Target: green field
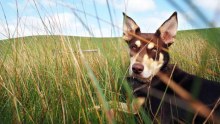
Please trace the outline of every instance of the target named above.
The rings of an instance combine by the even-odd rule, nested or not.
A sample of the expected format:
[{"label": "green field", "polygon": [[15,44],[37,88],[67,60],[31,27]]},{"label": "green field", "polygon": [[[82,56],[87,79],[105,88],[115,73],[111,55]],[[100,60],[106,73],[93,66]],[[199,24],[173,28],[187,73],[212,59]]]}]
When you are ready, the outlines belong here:
[{"label": "green field", "polygon": [[[118,107],[113,105],[109,106],[107,101],[126,102],[131,102],[132,97],[129,89],[126,83],[126,79],[129,62],[129,57],[127,45],[121,38],[93,38],[62,36],[32,36],[0,41],[0,122],[5,124],[10,123],[104,123],[109,121],[106,116],[106,112],[110,108],[117,109]],[[188,72],[211,80],[220,81],[220,29],[207,29],[183,31],[178,32],[175,42],[170,49],[172,63],[176,63],[179,67]],[[113,121],[122,123],[131,122],[135,122],[134,115],[120,112],[116,112],[115,117]],[[99,111],[93,109],[94,106],[102,104],[103,108]],[[139,116],[144,116],[142,121],[149,121],[144,113]],[[94,51],[86,51],[84,50],[96,50]]]}]

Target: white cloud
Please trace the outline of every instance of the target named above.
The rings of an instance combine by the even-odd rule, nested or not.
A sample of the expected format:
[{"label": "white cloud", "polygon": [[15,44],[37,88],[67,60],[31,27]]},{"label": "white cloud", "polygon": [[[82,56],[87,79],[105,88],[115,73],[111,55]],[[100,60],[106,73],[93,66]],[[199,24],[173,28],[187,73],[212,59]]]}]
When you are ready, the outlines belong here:
[{"label": "white cloud", "polygon": [[148,10],[154,10],[156,8],[155,1],[151,0],[125,0],[125,3],[122,3],[119,7],[120,9],[124,9],[124,10],[126,9],[127,11],[134,12],[142,12]]},{"label": "white cloud", "polygon": [[8,6],[14,9],[17,9],[18,7],[18,10],[22,10],[28,8],[26,7],[31,7],[35,6],[35,3],[38,4],[40,3],[42,6],[47,7],[55,7],[56,5],[55,1],[56,2],[57,1],[51,0],[39,0],[35,1],[31,0],[24,0],[22,1],[18,1],[16,4],[16,1],[10,1],[6,4],[10,5]]},{"label": "white cloud", "polygon": [[205,9],[212,10],[216,11],[215,10],[219,9],[220,1],[218,0],[193,0],[193,2],[194,4],[204,8]]},{"label": "white cloud", "polygon": [[[156,7],[155,1],[153,0],[111,0],[111,1],[109,0],[109,4],[110,4],[117,9],[120,9],[121,11],[136,12],[142,12],[148,10],[154,10]],[[103,4],[107,4],[106,1],[107,0],[96,0],[98,3]]]}]

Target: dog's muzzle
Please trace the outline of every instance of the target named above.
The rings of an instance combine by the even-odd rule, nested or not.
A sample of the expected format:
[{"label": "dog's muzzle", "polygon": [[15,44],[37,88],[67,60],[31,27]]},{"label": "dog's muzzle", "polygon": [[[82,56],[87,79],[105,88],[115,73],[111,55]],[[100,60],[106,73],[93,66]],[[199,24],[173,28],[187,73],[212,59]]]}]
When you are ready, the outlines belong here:
[{"label": "dog's muzzle", "polygon": [[149,75],[149,73],[146,77],[146,74],[144,72],[144,65],[140,63],[133,63],[135,64],[131,65],[130,76],[137,79],[141,82],[145,82],[146,83],[151,82],[151,80],[153,76],[154,75]]}]

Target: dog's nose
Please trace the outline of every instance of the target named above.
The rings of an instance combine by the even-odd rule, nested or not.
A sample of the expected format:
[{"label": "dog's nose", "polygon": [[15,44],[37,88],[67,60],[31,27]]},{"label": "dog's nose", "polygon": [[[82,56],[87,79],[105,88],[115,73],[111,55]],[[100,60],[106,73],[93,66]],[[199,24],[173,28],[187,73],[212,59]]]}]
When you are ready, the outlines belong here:
[{"label": "dog's nose", "polygon": [[136,63],[132,65],[132,71],[136,74],[141,74],[143,72],[144,68],[145,67],[141,64]]}]

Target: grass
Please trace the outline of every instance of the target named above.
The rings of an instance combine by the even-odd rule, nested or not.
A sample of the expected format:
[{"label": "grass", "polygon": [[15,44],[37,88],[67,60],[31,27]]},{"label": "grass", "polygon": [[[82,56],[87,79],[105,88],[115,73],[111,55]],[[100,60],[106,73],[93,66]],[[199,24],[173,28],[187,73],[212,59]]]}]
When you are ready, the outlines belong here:
[{"label": "grass", "polygon": [[[132,98],[131,94],[125,80],[127,73],[129,62],[128,48],[125,42],[120,38],[93,38],[79,37],[57,36],[29,36],[31,37],[18,38],[1,41],[0,46],[0,109],[0,123],[89,123],[104,123],[111,122],[108,112],[109,108],[115,108],[120,107],[115,105],[108,105],[107,101],[131,102]],[[218,34],[220,29],[205,29],[203,30],[198,30],[182,31],[178,33],[177,38],[170,51],[172,60],[172,63],[176,63],[184,70],[190,73],[195,74],[210,80],[220,81],[220,50],[218,40],[216,33]],[[135,115],[117,112],[113,122],[125,123],[125,122],[135,123]],[[103,108],[99,111],[92,109],[95,105],[103,104]],[[141,121],[145,122],[149,121],[144,113],[138,115],[144,117]],[[86,52],[82,50],[95,49],[99,52]]]}]

